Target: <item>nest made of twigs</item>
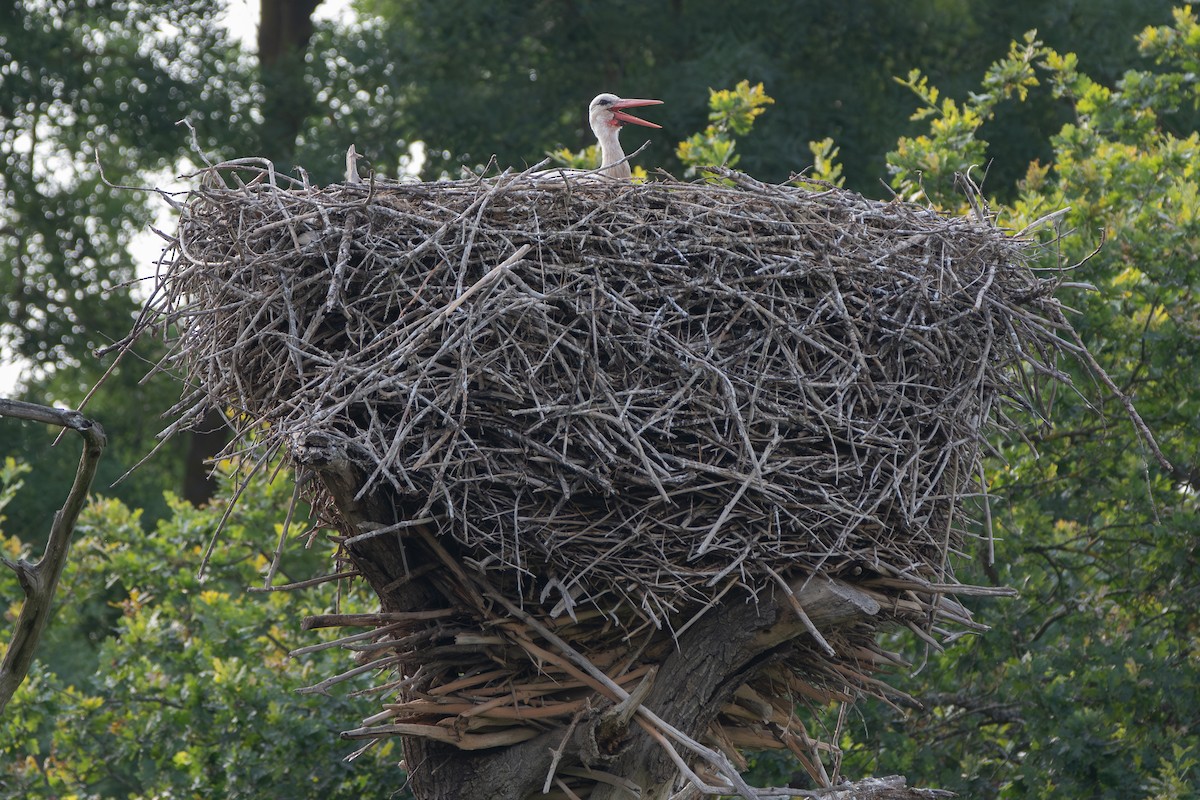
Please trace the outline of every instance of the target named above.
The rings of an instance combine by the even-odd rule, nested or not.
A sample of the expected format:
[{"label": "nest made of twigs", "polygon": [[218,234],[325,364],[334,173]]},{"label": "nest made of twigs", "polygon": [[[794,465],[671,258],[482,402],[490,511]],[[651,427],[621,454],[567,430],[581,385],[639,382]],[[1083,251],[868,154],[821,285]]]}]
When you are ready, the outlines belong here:
[{"label": "nest made of twigs", "polygon": [[[361,469],[364,492],[384,487],[402,502],[404,522],[381,530],[343,531],[346,542],[422,525],[466,554],[477,572],[540,618],[570,632],[582,653],[610,654],[637,629],[673,630],[732,589],[753,594],[800,575],[849,576],[888,606],[878,621],[899,620],[926,630],[939,619],[970,625],[970,615],[947,596],[957,586],[946,557],[961,546],[987,435],[1007,425],[1006,408],[1029,406],[1029,377],[1056,373],[1057,275],[1042,278],[1028,267],[1029,241],[1009,235],[983,216],[947,217],[904,202],[879,203],[833,187],[763,184],[727,171],[724,184],[658,181],[641,185],[514,175],[430,184],[371,183],[318,187],[281,178],[268,164],[250,160],[208,168],[182,210],[177,241],[165,255],[150,320],[168,330],[173,362],[194,388],[176,410],[181,428],[211,409],[232,409],[240,433],[272,452],[332,443]],[[772,712],[791,720],[791,697],[825,700],[862,685],[881,654],[868,625],[776,669],[758,686]],[[538,684],[538,669],[515,663],[508,675],[470,684],[461,702],[483,704],[503,686]],[[713,733],[738,747],[782,742],[731,711]],[[434,726],[462,712],[401,693],[406,718]],[[427,637],[395,662],[411,672],[434,657]],[[581,699],[582,685],[557,694],[564,715]],[[461,671],[427,679],[422,689],[460,679]],[[386,635],[401,639],[417,628],[392,624]]]},{"label": "nest made of twigs", "polygon": [[246,429],[272,448],[305,441],[314,433],[339,441],[371,477],[411,500],[411,510],[512,576],[555,580],[551,593],[564,606],[625,604],[659,622],[686,602],[709,599],[732,577],[750,587],[763,584],[764,567],[840,569],[847,561],[945,579],[944,555],[959,541],[961,498],[973,490],[979,451],[1000,398],[1018,399],[1016,366],[1056,347],[1044,305],[1056,310],[1052,287],[1025,266],[1025,245],[983,220],[940,217],[910,204],[872,202],[846,191],[764,186],[742,177],[738,187],[686,184],[548,186],[506,179],[434,184],[278,189],[266,183],[238,190],[209,185],[193,193],[181,221],[178,256],[164,277],[167,315],[178,327],[177,353],[197,391],[191,407],[234,405]]}]

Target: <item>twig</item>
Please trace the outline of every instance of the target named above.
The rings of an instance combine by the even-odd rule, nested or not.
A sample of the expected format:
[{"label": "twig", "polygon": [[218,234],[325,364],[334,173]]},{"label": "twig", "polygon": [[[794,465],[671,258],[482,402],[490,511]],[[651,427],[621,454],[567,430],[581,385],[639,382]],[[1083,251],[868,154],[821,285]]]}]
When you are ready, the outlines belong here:
[{"label": "twig", "polygon": [[542,790],[543,794],[549,793],[551,782],[562,783],[554,776],[568,744],[581,718],[590,708],[590,703],[586,703],[575,712],[564,731],[562,739],[558,747],[550,749],[551,760]]},{"label": "twig", "polygon": [[330,627],[371,627],[385,625],[392,622],[441,619],[453,616],[459,612],[455,609],[441,609],[405,612],[386,612],[359,614],[326,614],[309,616],[304,618],[301,625],[302,630]]}]

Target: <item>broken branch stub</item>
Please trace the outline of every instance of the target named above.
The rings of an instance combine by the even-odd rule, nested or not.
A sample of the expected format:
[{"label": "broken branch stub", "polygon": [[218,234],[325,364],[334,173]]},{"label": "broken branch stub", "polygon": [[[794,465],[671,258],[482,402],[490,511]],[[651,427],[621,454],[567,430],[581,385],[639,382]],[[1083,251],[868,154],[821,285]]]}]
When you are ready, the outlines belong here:
[{"label": "broken branch stub", "polygon": [[55,515],[43,554],[36,561],[0,559],[4,565],[15,572],[25,596],[12,636],[0,667],[0,716],[24,680],[33,661],[38,644],[52,614],[54,594],[67,558],[76,521],[86,502],[88,492],[107,441],[103,428],[77,411],[59,409],[10,399],[0,399],[0,416],[54,425],[80,433],[84,443],[76,475],[63,506]]}]

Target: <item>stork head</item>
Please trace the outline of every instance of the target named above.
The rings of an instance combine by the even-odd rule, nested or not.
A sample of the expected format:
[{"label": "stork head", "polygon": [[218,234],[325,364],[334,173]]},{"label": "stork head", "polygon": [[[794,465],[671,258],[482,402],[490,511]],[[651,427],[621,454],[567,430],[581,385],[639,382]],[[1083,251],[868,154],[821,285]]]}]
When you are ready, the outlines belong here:
[{"label": "stork head", "polygon": [[608,126],[618,130],[624,124],[634,124],[654,128],[661,128],[661,126],[638,118],[625,112],[624,109],[651,105],[661,104],[662,100],[648,99],[624,99],[608,93],[603,93],[594,98],[590,105],[589,111],[590,123],[593,130],[599,137]]}]

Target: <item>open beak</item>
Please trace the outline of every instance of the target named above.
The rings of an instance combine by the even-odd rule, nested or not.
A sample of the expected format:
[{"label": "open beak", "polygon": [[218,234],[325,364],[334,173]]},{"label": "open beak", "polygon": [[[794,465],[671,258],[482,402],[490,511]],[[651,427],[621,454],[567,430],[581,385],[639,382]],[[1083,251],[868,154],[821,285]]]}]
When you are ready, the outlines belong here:
[{"label": "open beak", "polygon": [[620,109],[639,107],[660,104],[664,101],[653,99],[622,99],[612,103],[609,107],[614,119],[622,123],[629,123],[652,128],[661,128],[661,126],[641,119],[625,112]]}]

